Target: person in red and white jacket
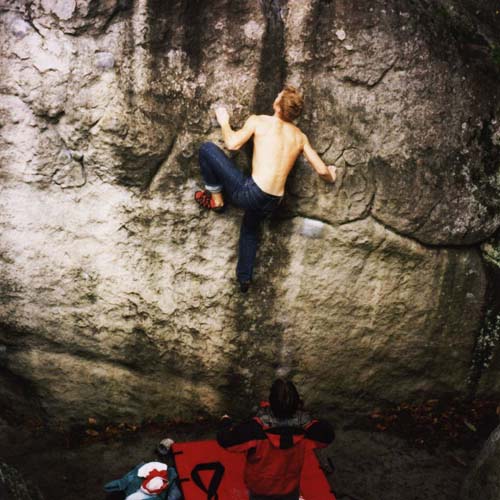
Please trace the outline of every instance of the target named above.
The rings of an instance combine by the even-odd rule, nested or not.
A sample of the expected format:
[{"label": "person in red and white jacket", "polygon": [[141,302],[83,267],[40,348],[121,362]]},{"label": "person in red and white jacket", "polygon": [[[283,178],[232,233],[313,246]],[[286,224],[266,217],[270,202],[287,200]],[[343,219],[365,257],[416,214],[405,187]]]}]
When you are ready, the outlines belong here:
[{"label": "person in red and white jacket", "polygon": [[231,418],[227,415],[222,418],[222,428],[217,434],[217,440],[220,446],[230,451],[246,453],[246,462],[244,479],[249,492],[249,500],[299,500],[300,477],[306,451],[315,448],[325,447],[334,440],[334,429],[327,421],[312,419],[302,408],[302,403],[294,383],[278,379],[272,384],[268,403],[261,403],[260,409],[255,417],[238,425],[233,425]]}]

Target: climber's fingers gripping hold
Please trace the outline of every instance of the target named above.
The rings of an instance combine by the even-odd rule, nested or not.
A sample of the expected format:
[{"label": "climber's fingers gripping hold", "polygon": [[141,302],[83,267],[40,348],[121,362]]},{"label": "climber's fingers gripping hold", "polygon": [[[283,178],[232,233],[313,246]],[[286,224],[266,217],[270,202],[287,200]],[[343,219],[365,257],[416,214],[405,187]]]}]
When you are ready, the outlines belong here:
[{"label": "climber's fingers gripping hold", "polygon": [[222,106],[220,106],[215,109],[215,113],[217,120],[221,126],[229,122],[229,114],[226,108]]}]

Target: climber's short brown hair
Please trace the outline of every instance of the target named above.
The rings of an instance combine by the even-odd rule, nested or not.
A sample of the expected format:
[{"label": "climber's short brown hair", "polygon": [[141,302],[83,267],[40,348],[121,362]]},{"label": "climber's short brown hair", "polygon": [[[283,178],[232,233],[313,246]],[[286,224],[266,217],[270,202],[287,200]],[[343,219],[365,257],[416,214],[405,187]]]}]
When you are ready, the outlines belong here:
[{"label": "climber's short brown hair", "polygon": [[281,117],[283,120],[291,122],[300,116],[303,108],[303,98],[298,89],[292,86],[288,85],[283,88],[281,93],[281,97],[279,101],[279,105],[281,110]]}]

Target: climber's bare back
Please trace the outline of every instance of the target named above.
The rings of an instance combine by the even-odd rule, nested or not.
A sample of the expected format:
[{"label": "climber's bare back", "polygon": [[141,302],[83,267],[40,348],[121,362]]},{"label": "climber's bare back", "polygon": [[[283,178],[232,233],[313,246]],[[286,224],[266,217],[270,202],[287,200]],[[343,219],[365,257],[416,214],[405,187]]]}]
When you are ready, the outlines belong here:
[{"label": "climber's bare back", "polygon": [[[286,180],[298,156],[303,153],[314,170],[327,182],[335,182],[336,176],[336,167],[332,165],[326,165],[312,147],[306,135],[301,132],[299,128],[289,121],[282,119],[279,105],[283,90],[277,97],[273,105],[275,115],[251,115],[240,130],[232,130],[229,121],[229,115],[225,107],[216,107],[215,113],[220,126],[226,147],[231,150],[239,150],[252,136],[254,140],[254,148],[252,162],[252,176],[257,185],[266,193],[279,196],[284,194]],[[218,193],[213,194],[219,204],[223,204],[222,195]]]},{"label": "climber's bare back", "polygon": [[297,158],[304,148],[304,134],[293,124],[282,120],[274,116],[259,115],[252,117],[254,124],[254,146],[252,162],[252,177],[259,187],[268,194],[280,196],[284,194],[286,180]]}]

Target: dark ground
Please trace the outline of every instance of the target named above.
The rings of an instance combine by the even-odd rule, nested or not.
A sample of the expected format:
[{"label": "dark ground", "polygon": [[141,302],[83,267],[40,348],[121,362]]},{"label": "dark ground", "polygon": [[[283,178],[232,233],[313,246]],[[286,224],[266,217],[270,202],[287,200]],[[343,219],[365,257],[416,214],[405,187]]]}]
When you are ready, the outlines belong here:
[{"label": "dark ground", "polygon": [[[320,460],[328,469],[327,457],[331,458],[335,468],[329,479],[339,500],[457,500],[461,484],[470,464],[479,451],[481,445],[498,420],[490,405],[487,419],[473,421],[474,408],[470,415],[458,415],[460,411],[447,409],[432,413],[419,407],[399,406],[384,412],[375,411],[369,416],[343,416],[334,418],[337,435],[335,442],[328,448],[319,452]],[[196,425],[178,424],[147,424],[140,427],[125,425],[102,427],[92,421],[85,429],[79,429],[70,434],[47,432],[44,428],[29,429],[5,425],[0,428],[0,459],[15,467],[39,487],[47,500],[73,499],[86,500],[105,500],[103,484],[112,479],[118,478],[141,461],[154,460],[156,444],[164,437],[171,437],[177,441],[214,438],[214,423],[202,422]]]}]

